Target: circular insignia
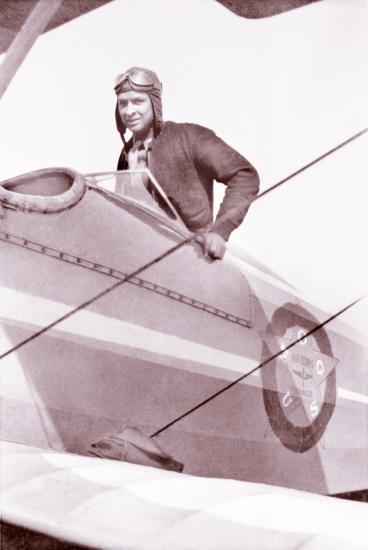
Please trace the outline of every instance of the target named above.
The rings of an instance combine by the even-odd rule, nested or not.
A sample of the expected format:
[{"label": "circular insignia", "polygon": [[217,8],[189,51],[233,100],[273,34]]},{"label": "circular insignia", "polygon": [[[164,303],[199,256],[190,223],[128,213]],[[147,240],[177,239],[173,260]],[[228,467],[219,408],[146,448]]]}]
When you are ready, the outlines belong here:
[{"label": "circular insignia", "polygon": [[327,334],[323,327],[288,349],[289,345],[305,335],[319,324],[318,320],[300,305],[288,303],[275,311],[267,328],[262,353],[262,361],[264,362],[284,349],[283,353],[262,367],[261,372],[264,405],[272,429],[284,447],[295,452],[303,453],[315,446],[322,436],[333,413],[336,401],[336,367],[337,361],[333,356],[330,342]]}]

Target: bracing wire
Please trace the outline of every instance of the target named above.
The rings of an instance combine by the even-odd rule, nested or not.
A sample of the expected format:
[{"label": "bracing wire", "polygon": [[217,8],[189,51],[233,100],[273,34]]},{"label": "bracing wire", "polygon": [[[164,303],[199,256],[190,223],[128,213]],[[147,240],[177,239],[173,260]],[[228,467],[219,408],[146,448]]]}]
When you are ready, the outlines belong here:
[{"label": "bracing wire", "polygon": [[[102,291],[75,307],[65,314],[34,333],[6,351],[0,354],[0,360],[4,358],[45,333],[83,309],[89,306],[112,291],[150,267],[176,251],[185,245],[197,239],[202,234],[212,230],[221,223],[234,214],[235,207],[223,216],[215,221],[213,224],[190,236],[157,257],[141,266],[118,281],[103,291]],[[333,148],[272,186],[256,197],[255,201],[265,196],[266,194],[282,185],[303,171],[315,164],[362,135],[368,131],[368,127]]]},{"label": "bracing wire", "polygon": [[24,346],[26,344],[37,338],[70,317],[93,303],[136,276],[146,269],[150,267],[161,260],[198,237],[198,232],[196,235],[192,235],[183,241],[167,250],[166,252],[146,263],[144,265],[128,274],[114,284],[85,301],[62,316],[58,318],[30,336],[17,344],[5,352],[0,355],[0,360]]},{"label": "bracing wire", "polygon": [[179,243],[171,247],[154,259],[147,262],[135,270],[127,274],[114,284],[83,302],[68,312],[42,328],[23,340],[19,342],[14,346],[1,354],[0,355],[0,360],[4,358],[40,336],[44,334],[79,311],[89,306],[126,282],[132,279],[144,271],[189,243],[198,239],[204,233],[212,230],[221,224],[225,222],[234,215],[234,211],[238,211],[238,207],[233,207],[225,215],[218,219],[213,223],[207,226],[196,233],[191,235]]},{"label": "bracing wire", "polygon": [[307,164],[303,166],[289,175],[265,190],[257,196],[257,200],[274,190],[301,173],[314,165],[340,149],[363,135],[368,131],[368,127],[362,130],[323,154]]},{"label": "bracing wire", "polygon": [[202,407],[240,382],[252,374],[277,358],[287,350],[288,350],[335,319],[362,300],[366,296],[362,296],[352,302],[329,317],[324,321],[320,323],[304,334],[299,338],[295,340],[288,345],[284,347],[261,363],[211,395],[165,425],[153,433],[149,437],[155,437],[192,413]]}]

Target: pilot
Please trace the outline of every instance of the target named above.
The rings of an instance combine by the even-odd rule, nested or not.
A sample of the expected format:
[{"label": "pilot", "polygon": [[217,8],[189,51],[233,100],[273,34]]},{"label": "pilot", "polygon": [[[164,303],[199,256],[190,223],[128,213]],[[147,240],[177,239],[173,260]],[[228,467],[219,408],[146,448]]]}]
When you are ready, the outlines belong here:
[{"label": "pilot", "polygon": [[[124,144],[117,166],[118,170],[146,167],[152,172],[179,213],[187,227],[194,232],[209,226],[213,220],[213,180],[219,181],[227,186],[223,201],[217,214],[215,227],[199,237],[205,255],[220,259],[224,255],[227,240],[233,230],[241,224],[259,189],[259,178],[256,170],[246,159],[222,140],[211,130],[196,124],[163,121],[161,96],[162,86],[156,74],[150,70],[138,67],[133,67],[117,77],[115,87],[117,101],[115,114],[117,127]],[[126,128],[132,132],[132,136],[127,142],[125,136]]]}]

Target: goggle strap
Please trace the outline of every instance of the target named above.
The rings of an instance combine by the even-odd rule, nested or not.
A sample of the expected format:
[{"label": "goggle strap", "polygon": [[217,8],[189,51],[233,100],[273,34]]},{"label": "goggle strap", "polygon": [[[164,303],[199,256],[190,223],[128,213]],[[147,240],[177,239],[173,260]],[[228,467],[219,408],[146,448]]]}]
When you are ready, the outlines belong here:
[{"label": "goggle strap", "polygon": [[161,87],[162,86],[158,87],[153,83],[147,84],[143,84],[137,83],[133,81],[129,74],[125,73],[119,80],[115,86],[114,87],[115,92],[117,93],[120,87],[122,87],[127,79],[130,85],[134,90],[134,88],[138,89],[135,91],[151,91],[155,89],[160,92],[161,92]]}]

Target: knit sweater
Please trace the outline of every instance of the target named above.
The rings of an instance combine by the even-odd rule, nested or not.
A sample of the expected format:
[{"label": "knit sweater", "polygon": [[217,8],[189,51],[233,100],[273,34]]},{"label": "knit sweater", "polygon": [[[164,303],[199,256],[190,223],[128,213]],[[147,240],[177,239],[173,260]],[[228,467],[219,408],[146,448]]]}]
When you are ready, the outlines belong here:
[{"label": "knit sweater", "polygon": [[[246,159],[207,128],[195,124],[166,121],[163,125],[161,132],[153,139],[149,156],[149,168],[164,190],[167,195],[178,211],[184,222],[191,231],[196,231],[213,222],[213,180],[221,182],[227,186],[224,198],[216,218],[219,222],[213,230],[227,240],[233,230],[241,224],[252,202],[257,195],[259,188],[259,179],[256,170]],[[128,142],[127,146],[123,149],[118,162],[118,170],[127,168],[127,154],[132,142]],[[219,219],[226,215],[224,222]]]}]

